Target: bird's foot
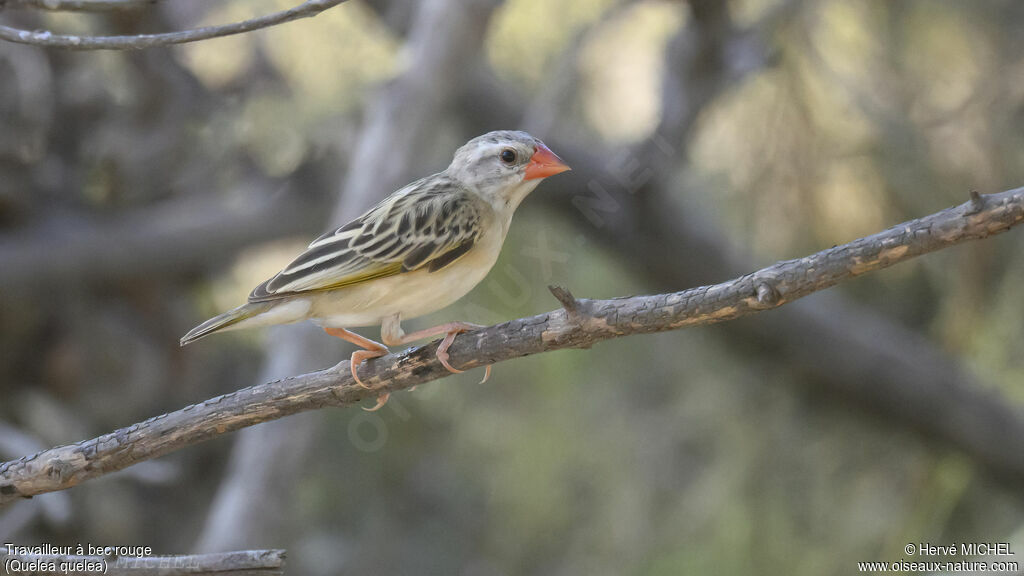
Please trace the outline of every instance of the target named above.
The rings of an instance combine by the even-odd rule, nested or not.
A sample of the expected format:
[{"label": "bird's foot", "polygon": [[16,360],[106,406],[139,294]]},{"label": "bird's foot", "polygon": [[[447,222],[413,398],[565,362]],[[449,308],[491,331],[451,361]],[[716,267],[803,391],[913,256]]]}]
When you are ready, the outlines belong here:
[{"label": "bird's foot", "polygon": [[[326,333],[353,343],[363,348],[352,353],[349,362],[350,371],[355,382],[360,386],[371,391],[375,388],[365,384],[358,376],[358,367],[366,360],[386,355],[390,352],[387,347],[379,343],[344,329],[329,327],[323,327]],[[377,398],[377,404],[368,411],[376,411],[387,402],[390,394],[383,391]]]},{"label": "bird's foot", "polygon": [[366,385],[359,377],[357,372],[359,365],[368,359],[380,357],[388,354],[389,352],[386,348],[382,350],[358,350],[353,352],[350,358],[350,368],[353,378],[358,385],[370,391],[373,387]]},{"label": "bird's foot", "polygon": [[[362,382],[357,373],[357,369],[360,364],[367,359],[378,357],[388,354],[387,349],[381,351],[373,350],[361,350],[353,352],[350,362],[350,366],[353,378],[359,386],[373,391],[374,387],[369,386]],[[371,408],[362,407],[364,411],[374,412],[378,410],[386,404],[391,394],[385,391],[378,395],[375,406]]]},{"label": "bird's foot", "polygon": [[[449,362],[449,355],[447,351],[454,341],[455,337],[459,334],[472,329],[483,328],[481,326],[465,323],[460,323],[459,327],[451,331],[449,331],[439,345],[436,354],[436,356],[443,366],[452,373],[460,373],[465,372],[451,366]],[[489,379],[492,371],[492,365],[485,366],[485,374],[483,378],[480,382],[481,385]]]},{"label": "bird's foot", "polygon": [[374,412],[378,410],[386,404],[390,396],[390,392],[384,392],[377,397],[375,406],[371,408],[367,408],[363,407],[363,410],[370,412]]},{"label": "bird's foot", "polygon": [[455,337],[459,334],[466,331],[465,329],[457,329],[447,333],[440,343],[436,352],[436,357],[447,370],[452,373],[461,373],[464,371],[452,367],[449,362],[449,355],[447,351],[454,341]]}]

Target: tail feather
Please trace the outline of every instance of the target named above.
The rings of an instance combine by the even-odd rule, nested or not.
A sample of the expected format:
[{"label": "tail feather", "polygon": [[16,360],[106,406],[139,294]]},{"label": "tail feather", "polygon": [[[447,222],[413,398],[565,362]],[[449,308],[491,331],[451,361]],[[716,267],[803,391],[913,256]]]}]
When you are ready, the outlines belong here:
[{"label": "tail feather", "polygon": [[267,311],[272,307],[272,303],[250,303],[238,307],[210,319],[198,325],[181,338],[179,345],[183,346],[217,331],[227,329],[240,322]]}]

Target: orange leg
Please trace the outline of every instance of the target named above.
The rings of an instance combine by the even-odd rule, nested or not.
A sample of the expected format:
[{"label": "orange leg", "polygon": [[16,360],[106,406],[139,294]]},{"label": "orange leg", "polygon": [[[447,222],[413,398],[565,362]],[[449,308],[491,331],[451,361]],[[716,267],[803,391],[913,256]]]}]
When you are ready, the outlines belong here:
[{"label": "orange leg", "polygon": [[[357,373],[358,366],[365,360],[383,356],[389,353],[388,347],[350,331],[340,328],[323,327],[324,331],[328,334],[346,340],[364,349],[353,352],[350,358],[350,368],[353,378],[357,384],[367,389],[372,389],[362,382]],[[390,394],[385,392],[378,397],[376,406],[368,411],[374,411],[385,405]]]},{"label": "orange leg", "polygon": [[[451,322],[407,334],[401,329],[399,316],[395,315],[386,319],[382,324],[382,340],[388,345],[397,346],[404,345],[417,340],[428,338],[442,334],[446,335],[438,347],[436,354],[438,359],[446,369],[453,373],[460,373],[464,371],[455,368],[450,365],[447,351],[458,334],[468,331],[481,328],[485,326],[463,322]],[[488,365],[485,370],[484,378],[480,383],[486,382],[490,378],[492,366]]]}]

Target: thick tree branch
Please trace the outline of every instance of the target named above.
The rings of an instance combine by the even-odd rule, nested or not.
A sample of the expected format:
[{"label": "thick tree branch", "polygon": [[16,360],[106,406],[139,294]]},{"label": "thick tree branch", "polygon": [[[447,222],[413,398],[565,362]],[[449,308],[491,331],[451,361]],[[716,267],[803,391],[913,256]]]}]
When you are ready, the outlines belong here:
[{"label": "thick tree branch", "polygon": [[190,30],[166,33],[123,36],[91,36],[54,34],[47,30],[31,31],[0,25],[0,40],[43,47],[76,50],[131,50],[199,41],[243,33],[265,28],[316,15],[347,0],[308,0],[300,5],[289,9],[230,24],[197,28]]},{"label": "thick tree branch", "polygon": [[[12,561],[10,574],[25,572],[33,574],[94,574],[101,573],[111,576],[167,576],[190,575],[225,576],[266,576],[284,574],[285,550],[253,550],[195,555],[126,557],[110,558],[98,556],[31,554],[8,553],[6,548],[0,548],[0,563],[7,567]],[[34,562],[52,563],[58,570],[29,570],[25,565]],[[97,565],[106,568],[97,570]],[[75,569],[76,564],[83,569]]]},{"label": "thick tree branch", "polygon": [[[602,300],[581,300],[560,292],[560,300],[574,306],[485,328],[457,338],[450,350],[450,360],[457,368],[468,369],[537,353],[568,348],[587,348],[600,341],[627,335],[657,332],[725,321],[780,306],[853,277],[970,240],[985,238],[1004,231],[1024,220],[1024,188],[983,196],[972,196],[969,202],[797,260],[784,261],[727,282],[673,293]],[[337,367],[248,388],[142,422],[106,435],[0,464],[0,504],[71,486],[234,430],[306,410],[354,404],[378,394],[354,384],[345,361]],[[363,381],[384,391],[397,391],[451,375],[435,358],[437,341],[426,345],[366,362],[360,370]],[[1005,461],[1003,471],[1024,479],[1024,462],[1019,458]],[[1024,419],[1014,418],[1008,425],[1014,438],[1024,438]]]}]

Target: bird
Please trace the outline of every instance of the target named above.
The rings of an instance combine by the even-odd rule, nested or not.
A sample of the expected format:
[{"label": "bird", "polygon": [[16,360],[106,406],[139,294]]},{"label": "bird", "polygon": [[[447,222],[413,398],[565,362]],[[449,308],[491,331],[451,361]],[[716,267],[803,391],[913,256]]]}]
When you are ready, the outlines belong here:
[{"label": "bird", "polygon": [[[180,339],[181,347],[216,332],[312,320],[328,334],[358,345],[347,362],[355,382],[369,390],[356,373],[361,362],[388,354],[389,348],[444,334],[435,354],[442,365],[453,373],[461,372],[450,365],[447,351],[458,334],[483,327],[457,320],[406,334],[400,322],[432,313],[457,301],[484,279],[497,260],[517,207],[544,179],[571,169],[540,140],[523,131],[502,130],[478,136],[457,149],[448,168],[404,186],[355,219],[320,236],[282,270],[253,289],[244,304],[199,324]],[[382,343],[351,332],[349,328],[380,326]],[[373,411],[387,403],[388,393],[382,392]],[[487,366],[484,381],[489,377],[491,366]]]}]

